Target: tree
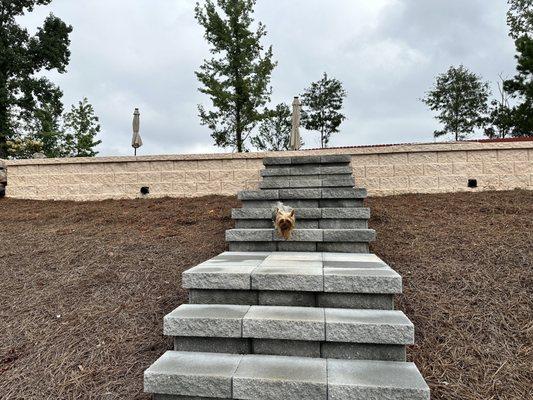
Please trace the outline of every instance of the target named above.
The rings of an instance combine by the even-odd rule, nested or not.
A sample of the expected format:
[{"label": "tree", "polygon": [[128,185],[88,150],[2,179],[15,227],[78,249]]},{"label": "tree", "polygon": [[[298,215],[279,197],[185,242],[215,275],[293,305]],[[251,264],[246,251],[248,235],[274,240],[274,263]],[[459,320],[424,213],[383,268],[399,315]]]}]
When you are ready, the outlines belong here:
[{"label": "tree", "polygon": [[30,36],[27,30],[17,24],[16,17],[32,11],[35,6],[49,4],[52,0],[0,0],[0,158],[8,157],[7,141],[21,136],[20,127],[24,121],[39,119],[39,116],[32,115],[38,110],[44,110],[50,107],[51,99],[61,92],[57,87],[44,77],[39,78],[34,75],[42,70],[55,70],[60,73],[64,73],[69,61],[70,53],[68,48],[70,43],[69,35],[72,31],[72,27],[67,25],[60,19],[51,14],[45,19],[43,26],[39,28],[34,36]]},{"label": "tree", "polygon": [[73,157],[95,157],[98,153],[93,148],[102,142],[95,139],[100,130],[99,119],[95,114],[93,106],[89,103],[86,97],[76,106],[72,105],[70,112],[65,113],[64,122],[66,131],[65,136],[65,149],[66,155]]},{"label": "tree", "polygon": [[259,134],[252,138],[251,141],[252,145],[259,150],[266,151],[275,151],[288,150],[290,137],[292,126],[292,113],[288,105],[281,103],[276,106],[274,110],[268,111],[266,119],[264,119],[259,128]]},{"label": "tree", "polygon": [[451,66],[448,71],[437,76],[433,89],[426,93],[426,97],[421,100],[428,105],[431,110],[438,112],[436,119],[444,125],[443,129],[434,132],[434,136],[437,137],[448,134],[454,135],[456,141],[464,139],[478,127],[483,127],[486,119],[485,115],[487,111],[487,103],[490,92],[488,83],[482,81],[479,76],[471,72],[461,64],[459,67]]},{"label": "tree", "polygon": [[516,40],[521,37],[527,35],[531,36],[533,32],[533,2],[530,0],[509,0],[508,3],[510,6],[507,15],[507,22],[510,29],[509,36]]},{"label": "tree", "polygon": [[320,133],[321,148],[327,147],[331,134],[339,131],[339,126],[346,117],[339,112],[342,109],[343,101],[347,94],[340,81],[334,78],[329,79],[325,72],[321,80],[311,83],[310,87],[304,90],[302,97],[302,126],[309,130],[314,130]]},{"label": "tree", "polygon": [[504,85],[505,79],[499,74],[500,81],[497,83],[500,96],[500,99],[493,99],[491,103],[485,129],[485,135],[491,138],[504,138],[511,134],[514,125],[513,112],[512,108],[509,104],[510,94],[505,90]]},{"label": "tree", "polygon": [[264,117],[264,107],[270,99],[271,90],[269,86],[271,73],[276,64],[272,59],[272,46],[264,52],[260,39],[267,34],[265,27],[260,21],[256,30],[251,30],[255,0],[217,0],[218,9],[212,0],[206,0],[204,7],[197,3],[195,9],[196,19],[205,30],[205,37],[211,46],[210,52],[215,56],[205,61],[196,75],[202,86],[199,90],[209,96],[213,106],[213,110],[206,110],[202,105],[198,106],[201,124],[208,126],[217,146],[235,148],[239,153],[246,150],[245,143],[254,128]]},{"label": "tree", "polygon": [[510,36],[515,39],[515,46],[518,54],[514,57],[517,59],[517,74],[511,79],[505,81],[504,87],[511,95],[515,99],[520,102],[512,110],[512,116],[514,124],[512,136],[533,136],[533,4],[528,0],[510,0],[510,8],[507,16],[510,29]]}]

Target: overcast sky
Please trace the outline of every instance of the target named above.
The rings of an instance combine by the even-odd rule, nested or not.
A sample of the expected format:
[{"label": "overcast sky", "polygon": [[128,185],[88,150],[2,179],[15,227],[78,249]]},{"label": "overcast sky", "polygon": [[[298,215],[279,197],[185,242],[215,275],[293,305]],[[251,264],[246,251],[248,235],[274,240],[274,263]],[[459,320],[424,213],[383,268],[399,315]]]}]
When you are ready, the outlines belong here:
[{"label": "overcast sky", "polygon": [[[438,126],[431,112],[419,100],[432,85],[435,75],[461,63],[495,85],[499,72],[511,77],[515,72],[514,47],[505,22],[506,0],[257,0],[255,18],[267,25],[268,34],[262,43],[273,46],[275,60],[279,63],[272,76],[272,103],[288,102],[324,72],[342,81],[348,93],[344,108],[347,119],[341,126],[341,132],[332,137],[330,146],[433,141],[432,133]],[[223,151],[213,146],[209,129],[198,124],[197,103],[209,105],[208,98],[197,91],[198,85],[194,72],[209,54],[202,30],[194,19],[194,0],[54,0],[51,5],[39,7],[19,20],[33,32],[51,11],[73,27],[70,64],[66,75],[51,74],[51,79],[62,88],[66,107],[86,96],[94,106],[102,125],[100,155],[131,155],[131,120],[134,107],[141,109],[141,133],[144,143],[138,154],[218,152]],[[316,147],[319,143],[318,134],[304,133],[305,147]]]}]

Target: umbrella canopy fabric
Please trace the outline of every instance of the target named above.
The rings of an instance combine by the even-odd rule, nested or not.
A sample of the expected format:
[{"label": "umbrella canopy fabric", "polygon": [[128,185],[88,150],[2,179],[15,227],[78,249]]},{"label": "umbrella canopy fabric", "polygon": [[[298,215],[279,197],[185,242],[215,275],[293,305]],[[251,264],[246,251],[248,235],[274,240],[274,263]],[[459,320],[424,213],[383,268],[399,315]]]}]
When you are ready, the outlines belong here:
[{"label": "umbrella canopy fabric", "polygon": [[289,144],[289,150],[299,150],[301,143],[300,133],[299,131],[300,121],[301,105],[300,101],[298,97],[294,97],[292,105],[293,110],[292,111],[292,126]]},{"label": "umbrella canopy fabric", "polygon": [[142,146],[143,144],[141,137],[139,133],[140,127],[140,113],[138,108],[135,108],[132,126],[133,126],[132,146],[135,150],[136,149]]}]

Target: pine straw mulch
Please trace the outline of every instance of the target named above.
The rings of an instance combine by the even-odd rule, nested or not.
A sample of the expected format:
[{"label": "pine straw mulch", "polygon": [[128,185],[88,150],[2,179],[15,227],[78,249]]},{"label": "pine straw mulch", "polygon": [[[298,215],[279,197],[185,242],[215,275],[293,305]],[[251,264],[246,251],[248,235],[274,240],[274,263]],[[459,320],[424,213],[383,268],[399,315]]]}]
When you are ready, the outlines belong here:
[{"label": "pine straw mulch", "polygon": [[[230,208],[240,206],[234,197],[209,196],[204,198],[86,202],[43,202],[2,199],[0,207],[0,399],[148,399],[142,392],[142,371],[172,344],[162,336],[162,316],[186,300],[186,292],[180,288],[180,275],[183,270],[224,250],[224,230],[231,227]],[[513,191],[427,195],[407,195],[368,199],[373,214],[371,225],[379,234],[373,250],[404,276],[404,294],[398,297],[397,306],[406,312],[416,326],[416,345],[409,349],[409,358],[415,362],[432,388],[432,399],[528,399],[533,395],[533,314],[533,192]]]}]

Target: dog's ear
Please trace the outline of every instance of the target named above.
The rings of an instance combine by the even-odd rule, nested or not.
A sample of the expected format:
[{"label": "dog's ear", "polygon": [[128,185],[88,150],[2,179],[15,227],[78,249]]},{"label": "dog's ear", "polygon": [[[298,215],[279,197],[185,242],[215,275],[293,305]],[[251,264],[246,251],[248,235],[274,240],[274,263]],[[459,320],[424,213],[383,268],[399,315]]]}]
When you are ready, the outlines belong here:
[{"label": "dog's ear", "polygon": [[295,212],[294,208],[289,215],[289,217],[293,218],[292,217],[294,216]]}]

